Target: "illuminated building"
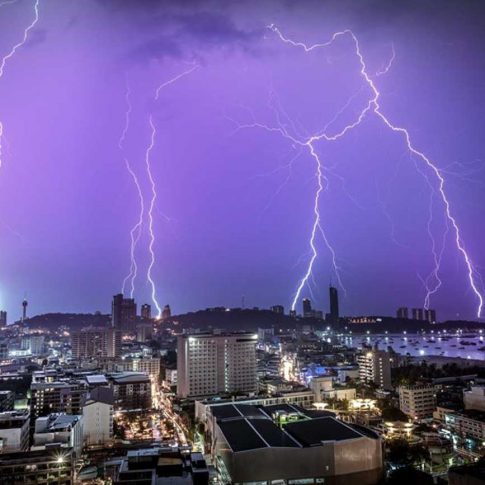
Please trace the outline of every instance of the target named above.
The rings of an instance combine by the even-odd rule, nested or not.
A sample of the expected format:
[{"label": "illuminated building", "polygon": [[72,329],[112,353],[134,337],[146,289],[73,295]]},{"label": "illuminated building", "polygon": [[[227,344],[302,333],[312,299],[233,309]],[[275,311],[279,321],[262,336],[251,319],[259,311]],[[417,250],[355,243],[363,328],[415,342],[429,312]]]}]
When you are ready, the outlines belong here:
[{"label": "illuminated building", "polygon": [[87,391],[85,384],[79,381],[74,381],[68,382],[59,381],[55,382],[32,382],[30,390],[31,394],[30,405],[31,415],[33,419],[41,416],[45,416],[51,413],[56,413],[60,412],[73,415],[81,414],[81,402]]},{"label": "illuminated building", "polygon": [[113,485],[134,484],[153,485],[157,484],[208,485],[209,481],[209,472],[203,454],[190,452],[176,448],[169,448],[154,447],[145,449],[129,450],[116,470]]},{"label": "illuminated building", "polygon": [[359,368],[359,377],[362,382],[372,382],[380,388],[385,390],[392,389],[391,380],[391,368],[390,355],[388,352],[380,350],[376,347],[369,351],[365,351],[357,356],[357,361]]},{"label": "illuminated building", "polygon": [[72,450],[70,449],[58,447],[50,447],[49,449],[32,451],[10,453],[0,454],[0,475],[2,482],[6,484],[39,485],[73,485],[73,471],[74,473]]},{"label": "illuminated building", "polygon": [[311,307],[311,302],[308,298],[304,298],[302,302],[303,317],[308,318],[312,317],[313,316],[312,305]]},{"label": "illuminated building", "polygon": [[422,419],[431,418],[436,408],[436,391],[433,385],[417,385],[413,386],[399,386],[399,406],[401,410],[412,419]]},{"label": "illuminated building", "polygon": [[336,419],[333,414],[325,411],[310,411],[286,404],[260,407],[232,403],[211,408],[210,429],[206,434],[210,441],[212,457],[219,471],[227,483],[323,484],[328,483],[337,485],[352,484],[370,485],[379,482],[383,472],[382,444],[378,434],[367,428],[344,423]]},{"label": "illuminated building", "polygon": [[273,313],[282,314],[284,314],[284,306],[280,305],[275,305],[270,308]]},{"label": "illuminated building", "polygon": [[121,372],[109,375],[110,387],[113,389],[114,403],[116,409],[125,410],[132,410],[147,409],[151,408],[152,401],[151,396],[151,382],[148,374],[137,372]]},{"label": "illuminated building", "polygon": [[137,336],[136,338],[138,342],[144,342],[148,340],[151,340],[153,335],[153,326],[151,322],[141,322],[143,323],[138,323],[136,326],[136,330]]},{"label": "illuminated building", "polygon": [[72,355],[74,359],[82,359],[100,357],[118,357],[121,353],[121,331],[115,328],[101,328],[90,327],[71,332]]},{"label": "illuminated building", "polygon": [[413,308],[412,311],[412,318],[413,320],[417,320],[426,321],[430,323],[436,323],[436,311],[433,309]]},{"label": "illuminated building", "polygon": [[149,320],[151,319],[151,305],[147,304],[142,304],[141,309],[141,315],[142,319]]},{"label": "illuminated building", "polygon": [[234,333],[232,334],[204,334],[182,335],[178,337],[177,364],[177,394],[181,397],[200,397],[228,393],[241,392],[245,393],[258,391],[256,351],[257,334],[251,333]]}]

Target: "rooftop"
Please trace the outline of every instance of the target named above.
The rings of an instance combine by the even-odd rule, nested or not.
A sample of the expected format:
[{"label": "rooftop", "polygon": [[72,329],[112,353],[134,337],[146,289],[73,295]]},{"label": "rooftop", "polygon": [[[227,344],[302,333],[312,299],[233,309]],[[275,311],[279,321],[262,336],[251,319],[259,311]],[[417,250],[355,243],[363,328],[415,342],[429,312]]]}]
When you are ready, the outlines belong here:
[{"label": "rooftop", "polygon": [[285,427],[285,430],[300,442],[304,446],[317,446],[326,441],[339,441],[359,438],[364,435],[332,417],[324,417],[319,418],[288,423]]}]

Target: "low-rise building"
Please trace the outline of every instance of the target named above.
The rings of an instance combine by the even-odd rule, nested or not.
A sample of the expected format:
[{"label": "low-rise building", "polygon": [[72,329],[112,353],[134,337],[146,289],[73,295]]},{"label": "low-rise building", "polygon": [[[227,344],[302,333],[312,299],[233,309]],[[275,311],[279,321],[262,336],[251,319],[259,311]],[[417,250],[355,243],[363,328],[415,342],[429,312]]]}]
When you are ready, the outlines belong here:
[{"label": "low-rise building", "polygon": [[32,450],[44,448],[54,444],[71,449],[72,449],[74,458],[79,458],[81,454],[83,442],[83,423],[82,416],[76,415],[59,414],[55,413],[47,416],[37,418],[35,422],[35,429],[33,437],[33,445]]},{"label": "low-rise building", "polygon": [[72,485],[74,468],[72,450],[68,448],[51,447],[47,449],[0,454],[0,475],[1,483],[12,485]]},{"label": "low-rise building", "polygon": [[29,413],[26,411],[7,411],[0,414],[0,452],[3,453],[8,452],[23,451],[28,449],[29,441]]},{"label": "low-rise building", "polygon": [[146,410],[152,408],[151,389],[151,382],[149,377],[146,373],[130,372],[122,372],[109,375],[110,387],[113,389],[114,403],[116,409],[129,410],[136,410],[141,409]]},{"label": "low-rise building", "polygon": [[172,448],[147,448],[149,449],[130,450],[122,460],[114,475],[113,485],[134,484],[152,485],[167,484],[194,485],[208,485],[209,479],[209,472],[202,453],[192,453]]},{"label": "low-rise building", "polygon": [[14,409],[15,395],[13,391],[9,390],[4,390],[0,391],[0,412],[10,411]]},{"label": "low-rise building", "polygon": [[485,386],[481,385],[473,385],[470,389],[463,392],[463,396],[464,406],[466,410],[470,409],[480,411],[485,411]]},{"label": "low-rise building", "polygon": [[257,483],[306,484],[331,483],[337,485],[357,484],[370,485],[378,482],[383,473],[382,445],[379,436],[370,430],[361,426],[346,424],[323,412],[302,410],[286,404],[266,407],[260,407],[236,404],[228,404],[213,410],[215,414],[210,441],[210,452],[220,474],[230,483]]}]

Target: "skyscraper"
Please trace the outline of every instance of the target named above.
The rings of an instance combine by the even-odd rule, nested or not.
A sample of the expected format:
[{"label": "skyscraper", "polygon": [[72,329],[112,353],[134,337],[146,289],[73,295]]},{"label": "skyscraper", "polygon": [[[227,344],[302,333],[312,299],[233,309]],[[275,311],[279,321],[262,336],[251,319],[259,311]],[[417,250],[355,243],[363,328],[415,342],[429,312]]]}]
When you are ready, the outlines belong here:
[{"label": "skyscraper", "polygon": [[5,311],[0,311],[0,326],[2,326],[2,327],[7,325],[7,312]]},{"label": "skyscraper", "polygon": [[421,308],[413,308],[412,311],[412,319],[415,320],[424,320],[424,310]]},{"label": "skyscraper", "polygon": [[143,304],[141,307],[141,317],[146,320],[150,320],[151,318],[151,305],[147,304]]},{"label": "skyscraper", "polygon": [[339,311],[338,292],[336,288],[332,286],[329,287],[330,310],[330,322],[333,323],[338,323],[339,319]]},{"label": "skyscraper", "polygon": [[112,307],[112,326],[120,330],[134,330],[134,326],[136,318],[136,304],[133,298],[124,298],[123,294],[118,294],[113,296]]},{"label": "skyscraper", "polygon": [[303,316],[307,318],[313,316],[313,313],[310,299],[306,298],[302,301]]}]

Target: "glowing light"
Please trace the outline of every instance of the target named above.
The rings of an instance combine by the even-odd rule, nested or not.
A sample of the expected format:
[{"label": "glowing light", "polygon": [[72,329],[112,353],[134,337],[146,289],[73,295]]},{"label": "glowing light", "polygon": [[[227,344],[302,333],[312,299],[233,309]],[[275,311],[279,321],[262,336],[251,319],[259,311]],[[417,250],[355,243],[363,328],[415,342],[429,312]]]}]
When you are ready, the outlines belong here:
[{"label": "glowing light", "polygon": [[[138,219],[130,231],[130,270],[124,279],[122,285],[122,293],[124,294],[127,283],[130,281],[130,298],[133,298],[135,287],[134,283],[137,275],[138,265],[136,259],[136,248],[141,235],[143,222],[144,210],[144,199],[138,178],[131,166],[127,157],[123,157],[127,170],[132,178],[136,188],[139,200],[139,214]],[[127,83],[125,97],[127,108],[125,115],[125,121],[122,133],[119,140],[118,145],[119,148],[122,152],[124,148],[124,143],[130,124],[130,118],[132,107],[130,100],[131,91]]]},{"label": "glowing light", "polygon": [[[39,4],[40,0],[34,0],[34,19],[24,30],[23,36],[20,42],[14,45],[11,49],[5,56],[1,58],[0,65],[0,81],[3,76],[7,63],[13,58],[18,49],[22,47],[26,42],[28,38],[30,31],[34,28],[37,23],[39,19]],[[2,165],[2,150],[3,128],[3,124],[0,120],[0,169]],[[6,5],[15,2],[7,1],[0,4],[0,6]]]},{"label": "glowing light", "polygon": [[[371,77],[368,73],[366,64],[360,49],[359,41],[353,32],[347,29],[333,34],[328,42],[308,46],[301,42],[294,41],[284,36],[276,26],[270,24],[269,29],[273,31],[281,41],[294,47],[301,48],[307,53],[317,49],[329,46],[337,39],[344,36],[349,37],[354,45],[355,51],[360,67],[360,73],[371,92],[371,96],[366,105],[359,114],[356,120],[346,126],[339,132],[329,136],[325,130],[321,133],[310,137],[303,144],[313,149],[313,143],[319,140],[334,141],[361,124],[364,118],[369,114],[373,113],[392,131],[402,136],[409,152],[420,160],[435,178],[439,196],[443,205],[446,218],[453,229],[456,248],[461,255],[465,265],[470,286],[478,301],[477,317],[480,317],[483,305],[483,296],[479,290],[477,281],[480,277],[471,260],[465,248],[458,223],[452,212],[451,205],[445,191],[445,180],[439,168],[421,151],[416,148],[412,143],[409,132],[405,128],[395,125],[383,114],[379,103],[380,93]],[[303,287],[311,273],[314,258],[310,261],[309,270],[303,279],[303,286],[300,282],[299,289]],[[438,264],[438,269],[433,270],[433,274],[437,275],[439,268]],[[298,291],[295,299],[299,297]],[[390,68],[391,61],[386,71]],[[299,145],[303,143],[298,141]],[[314,237],[312,233],[312,242]],[[282,131],[280,126],[279,131]]]},{"label": "glowing light", "polygon": [[157,196],[156,186],[151,169],[150,156],[155,144],[156,130],[152,115],[149,115],[149,123],[151,131],[150,142],[145,153],[145,160],[146,168],[151,188],[151,197],[148,212],[149,245],[150,261],[147,272],[147,279],[151,287],[151,298],[157,310],[157,314],[156,318],[161,318],[162,309],[157,299],[155,284],[152,275],[153,266],[155,265],[156,259],[154,250],[155,236],[153,226],[153,212]]}]

